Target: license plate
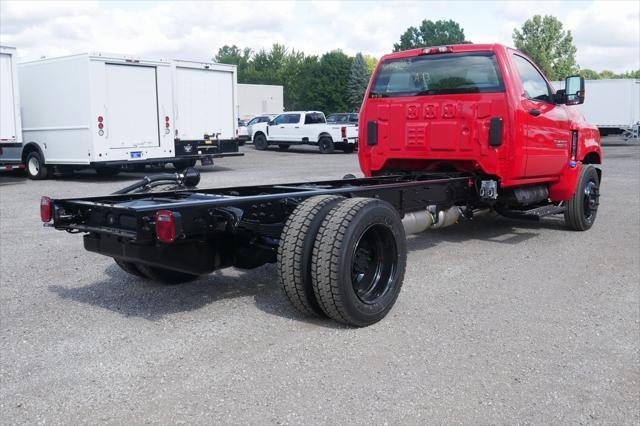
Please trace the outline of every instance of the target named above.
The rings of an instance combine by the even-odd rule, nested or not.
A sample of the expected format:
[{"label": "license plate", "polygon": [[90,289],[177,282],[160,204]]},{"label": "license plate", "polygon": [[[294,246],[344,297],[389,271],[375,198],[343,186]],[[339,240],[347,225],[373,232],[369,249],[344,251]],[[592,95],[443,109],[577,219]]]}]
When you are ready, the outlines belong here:
[{"label": "license plate", "polygon": [[131,152],[130,155],[132,159],[135,159],[142,158],[142,152],[140,151],[136,151],[138,152]]},{"label": "license plate", "polygon": [[201,159],[201,164],[204,166],[208,165],[212,165],[213,164],[213,160],[211,158],[207,157]]}]

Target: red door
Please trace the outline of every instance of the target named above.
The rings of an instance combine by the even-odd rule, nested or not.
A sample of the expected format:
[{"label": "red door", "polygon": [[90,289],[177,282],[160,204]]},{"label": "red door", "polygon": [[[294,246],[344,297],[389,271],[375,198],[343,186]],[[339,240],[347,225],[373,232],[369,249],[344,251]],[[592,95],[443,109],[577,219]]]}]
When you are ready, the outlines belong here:
[{"label": "red door", "polygon": [[571,135],[569,124],[569,116],[564,105],[553,104],[553,94],[546,80],[533,64],[520,55],[514,54],[513,59],[521,81],[523,90],[520,102],[523,116],[526,164],[524,174],[526,178],[532,178],[558,176],[569,159]]}]

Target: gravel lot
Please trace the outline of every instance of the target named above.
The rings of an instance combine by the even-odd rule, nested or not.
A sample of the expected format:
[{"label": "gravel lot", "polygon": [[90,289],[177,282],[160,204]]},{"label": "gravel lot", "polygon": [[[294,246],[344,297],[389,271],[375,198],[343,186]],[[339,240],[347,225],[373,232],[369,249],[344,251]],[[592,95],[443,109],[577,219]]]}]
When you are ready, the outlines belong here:
[{"label": "gravel lot", "polygon": [[[233,423],[417,424],[430,423],[638,424],[640,420],[640,147],[611,142],[606,147],[601,206],[595,228],[582,234],[565,230],[556,218],[535,225],[495,217],[410,237],[406,278],[398,302],[385,320],[367,329],[349,329],[328,321],[308,321],[291,308],[278,287],[275,268],[271,265],[249,271],[228,269],[186,285],[169,287],[139,281],[120,270],[109,258],[83,251],[81,237],[42,227],[39,222],[39,196],[66,197],[106,194],[143,175],[127,174],[105,181],[90,173],[36,183],[17,176],[0,176],[0,290],[0,422],[4,424],[70,424],[103,422],[112,424]],[[348,172],[360,175],[356,154],[319,155],[313,147],[283,152],[257,152],[247,145],[245,158],[220,159],[214,168],[202,169],[202,187],[339,178]]]}]

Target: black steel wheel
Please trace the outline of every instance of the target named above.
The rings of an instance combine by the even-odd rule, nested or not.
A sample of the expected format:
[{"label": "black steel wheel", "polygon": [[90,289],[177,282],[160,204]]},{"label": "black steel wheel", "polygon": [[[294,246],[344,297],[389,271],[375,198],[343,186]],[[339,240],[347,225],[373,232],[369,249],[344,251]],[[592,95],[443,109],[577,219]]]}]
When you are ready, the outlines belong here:
[{"label": "black steel wheel", "polygon": [[259,134],[255,136],[254,137],[254,148],[258,150],[266,150],[268,147],[268,143],[265,136],[263,134]]},{"label": "black steel wheel", "polygon": [[35,180],[41,180],[45,179],[49,176],[50,172],[50,168],[45,165],[44,159],[40,153],[36,151],[32,151],[27,155],[25,163],[26,163],[26,169],[27,175],[30,179]]},{"label": "black steel wheel", "polygon": [[192,281],[198,278],[200,276],[159,267],[136,263],[136,266],[142,274],[157,282],[168,285],[174,285]]},{"label": "black steel wheel", "polygon": [[314,293],[321,308],[328,316],[339,322],[358,327],[370,325],[384,318],[394,305],[401,289],[406,263],[406,238],[399,214],[391,205],[381,200],[364,198],[352,198],[344,201],[330,211],[321,224],[313,249],[311,275]]},{"label": "black steel wheel", "polygon": [[584,231],[590,229],[593,225],[595,221],[599,204],[600,191],[599,190],[600,180],[596,168],[590,165],[587,165],[582,168],[575,193],[571,199],[567,202],[567,206],[565,212],[565,223],[571,230]]},{"label": "black steel wheel", "polygon": [[114,258],[115,263],[123,270],[128,273],[135,276],[146,279],[150,278],[149,277],[142,273],[134,263],[122,260],[117,258]]},{"label": "black steel wheel", "polygon": [[318,143],[319,151],[324,154],[328,154],[333,153],[335,148],[334,145],[333,141],[329,137],[325,136],[319,139]]},{"label": "black steel wheel", "polygon": [[295,308],[306,315],[326,317],[315,297],[311,279],[311,257],[316,236],[322,222],[331,209],[339,203],[345,197],[327,195],[323,195],[310,198],[300,203],[288,218],[281,235],[277,259],[277,268],[281,286],[285,294]]}]

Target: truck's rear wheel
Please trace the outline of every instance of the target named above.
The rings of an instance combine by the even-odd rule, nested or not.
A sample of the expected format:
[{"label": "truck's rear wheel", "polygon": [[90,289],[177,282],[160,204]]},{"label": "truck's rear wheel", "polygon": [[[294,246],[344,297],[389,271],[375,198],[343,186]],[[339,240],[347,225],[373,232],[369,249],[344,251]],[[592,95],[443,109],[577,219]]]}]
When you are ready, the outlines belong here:
[{"label": "truck's rear wheel", "polygon": [[149,277],[142,273],[134,263],[115,258],[114,259],[115,263],[123,270],[128,273],[135,276],[146,279],[149,279]]},{"label": "truck's rear wheel", "polygon": [[168,285],[174,285],[192,281],[198,278],[198,275],[190,274],[154,266],[150,266],[142,264],[135,264],[141,273],[153,280]]},{"label": "truck's rear wheel", "polygon": [[572,198],[568,201],[564,216],[566,225],[572,230],[583,231],[590,229],[595,221],[599,203],[599,176],[594,166],[587,165],[582,168],[576,189]]},{"label": "truck's rear wheel", "polygon": [[268,146],[268,143],[265,136],[263,134],[259,134],[254,137],[254,148],[258,150],[266,150]]},{"label": "truck's rear wheel", "polygon": [[41,180],[45,179],[49,176],[50,172],[50,168],[45,165],[44,159],[40,153],[36,151],[32,151],[27,155],[26,160],[26,169],[27,175],[30,179],[35,180]]},{"label": "truck's rear wheel", "polygon": [[401,289],[406,263],[406,243],[404,230],[398,212],[386,202],[374,199],[354,198],[344,201],[330,211],[322,223],[317,235],[313,250],[311,274],[314,293],[321,308],[327,315],[337,321],[354,326],[368,326],[382,319],[392,308]]},{"label": "truck's rear wheel", "polygon": [[319,151],[324,154],[328,154],[333,153],[335,148],[333,142],[331,138],[324,136],[326,137],[321,137],[318,142]]},{"label": "truck's rear wheel", "polygon": [[288,218],[281,236],[277,260],[277,268],[281,285],[284,292],[294,307],[304,314],[312,316],[325,316],[316,299],[311,281],[311,255],[318,230],[324,218],[335,205],[345,198],[338,196],[323,195],[310,198],[301,203]]}]

